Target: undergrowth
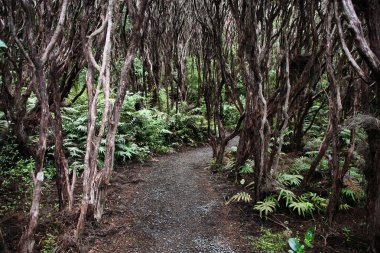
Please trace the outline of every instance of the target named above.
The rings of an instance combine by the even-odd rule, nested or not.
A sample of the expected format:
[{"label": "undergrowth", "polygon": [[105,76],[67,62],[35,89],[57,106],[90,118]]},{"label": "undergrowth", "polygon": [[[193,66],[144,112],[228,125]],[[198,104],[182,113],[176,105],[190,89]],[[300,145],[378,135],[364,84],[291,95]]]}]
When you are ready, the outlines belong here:
[{"label": "undergrowth", "polygon": [[269,229],[262,227],[260,231],[261,235],[257,237],[250,236],[248,239],[249,244],[255,252],[264,253],[272,253],[285,252],[287,245],[288,234],[286,230],[285,231],[275,232],[270,229]]}]

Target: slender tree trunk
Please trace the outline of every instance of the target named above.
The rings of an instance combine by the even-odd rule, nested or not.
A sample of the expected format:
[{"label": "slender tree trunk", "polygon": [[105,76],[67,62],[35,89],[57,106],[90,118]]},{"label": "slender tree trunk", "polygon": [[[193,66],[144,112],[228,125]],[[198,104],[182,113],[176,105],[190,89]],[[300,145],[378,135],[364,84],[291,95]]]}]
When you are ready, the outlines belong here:
[{"label": "slender tree trunk", "polygon": [[201,63],[201,56],[197,55],[196,58],[196,67],[198,79],[197,99],[196,102],[197,107],[199,107],[201,106],[201,102],[203,91],[203,86],[202,75],[201,70],[202,72]]},{"label": "slender tree trunk", "polygon": [[340,92],[340,87],[335,75],[333,64],[333,48],[334,36],[332,32],[332,22],[334,15],[334,8],[333,1],[330,2],[327,16],[326,37],[326,65],[327,75],[329,83],[329,96],[330,118],[332,134],[332,165],[331,170],[333,175],[333,179],[332,194],[331,194],[328,206],[329,220],[330,226],[338,209],[340,200],[340,190],[342,186],[342,182],[340,179],[339,152],[339,129],[340,117],[342,109],[341,99]]},{"label": "slender tree trunk", "polygon": [[49,116],[49,110],[48,97],[46,87],[44,71],[42,65],[37,65],[35,70],[36,80],[36,90],[38,90],[39,96],[39,101],[41,108],[40,126],[39,135],[39,147],[37,152],[35,172],[36,180],[34,183],[34,187],[32,200],[32,204],[29,215],[29,222],[26,229],[23,233],[19,243],[18,251],[21,253],[32,253],[35,241],[34,240],[34,235],[38,222],[40,202],[42,191],[42,186],[44,178],[43,170],[45,157],[47,139]]},{"label": "slender tree trunk", "polygon": [[[145,11],[147,7],[148,0],[143,0],[140,5],[140,9],[135,12],[133,28],[134,33],[130,42],[121,72],[119,85],[118,88],[116,100],[108,124],[108,129],[106,139],[106,148],[103,169],[96,176],[94,183],[95,184],[94,189],[95,198],[94,205],[94,217],[98,220],[100,220],[103,214],[107,187],[109,184],[114,163],[114,156],[115,138],[120,118],[121,111],[127,89],[128,74],[129,72],[137,50],[139,40],[141,39],[140,30],[144,23]],[[128,2],[130,8],[133,8],[131,2]]]},{"label": "slender tree trunk", "polygon": [[309,184],[312,178],[317,167],[324,156],[330,144],[332,137],[332,130],[330,125],[329,124],[327,131],[323,140],[319,148],[319,150],[318,154],[314,159],[309,169],[302,182],[300,187],[301,189],[305,189]]},{"label": "slender tree trunk", "polygon": [[[61,210],[65,208],[70,212],[72,211],[74,200],[73,192],[72,190],[74,186],[70,184],[69,173],[69,167],[63,148],[62,121],[61,110],[61,95],[58,84],[55,78],[56,72],[56,68],[53,68],[51,75],[53,95],[54,107],[53,105],[54,113],[54,119],[51,119],[54,136],[55,143],[54,154],[54,158],[57,170],[57,179],[56,179],[60,209]],[[75,185],[75,179],[76,175],[73,171],[72,181]]]}]

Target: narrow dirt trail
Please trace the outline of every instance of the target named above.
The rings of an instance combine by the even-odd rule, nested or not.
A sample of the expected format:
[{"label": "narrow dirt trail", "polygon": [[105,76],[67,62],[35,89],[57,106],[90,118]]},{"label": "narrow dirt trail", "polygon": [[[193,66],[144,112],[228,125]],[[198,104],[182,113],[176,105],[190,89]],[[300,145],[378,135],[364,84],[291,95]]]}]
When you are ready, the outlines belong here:
[{"label": "narrow dirt trail", "polygon": [[122,252],[145,253],[167,253],[171,252],[182,253],[202,252],[221,253],[246,252],[241,241],[240,224],[229,215],[230,207],[225,205],[223,186],[217,183],[207,166],[211,158],[211,148],[203,147],[160,157],[146,164],[136,166],[124,171],[117,170],[114,181],[111,187],[110,198],[104,218],[100,226],[87,235],[90,252]]}]

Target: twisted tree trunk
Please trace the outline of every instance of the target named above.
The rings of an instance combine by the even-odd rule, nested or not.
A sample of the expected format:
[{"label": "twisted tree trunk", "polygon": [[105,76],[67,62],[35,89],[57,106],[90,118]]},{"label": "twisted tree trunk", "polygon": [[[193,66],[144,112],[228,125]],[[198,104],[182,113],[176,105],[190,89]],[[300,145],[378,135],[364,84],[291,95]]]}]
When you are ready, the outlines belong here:
[{"label": "twisted tree trunk", "polygon": [[[362,57],[372,71],[372,78],[375,82],[374,84],[377,104],[376,109],[376,113],[378,116],[380,105],[380,0],[367,0],[368,7],[367,14],[367,18],[369,39],[368,43],[362,27],[361,23],[356,13],[352,0],[339,0],[343,13],[353,37],[356,46]],[[366,129],[368,138],[369,152],[367,159],[367,164],[365,174],[368,182],[367,189],[367,201],[368,223],[369,234],[371,243],[371,250],[376,253],[380,252],[380,128],[371,126]],[[347,57],[355,64],[350,55],[346,53]],[[357,67],[354,69],[361,74]]]}]

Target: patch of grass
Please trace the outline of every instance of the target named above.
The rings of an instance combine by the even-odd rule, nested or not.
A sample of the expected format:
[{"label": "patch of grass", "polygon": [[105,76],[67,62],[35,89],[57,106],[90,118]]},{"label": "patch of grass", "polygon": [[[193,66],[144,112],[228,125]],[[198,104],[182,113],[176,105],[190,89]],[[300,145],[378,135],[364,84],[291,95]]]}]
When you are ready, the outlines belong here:
[{"label": "patch of grass", "polygon": [[257,237],[248,237],[249,244],[253,247],[254,252],[267,253],[272,253],[285,252],[287,248],[287,240],[286,231],[274,232],[270,229],[265,228],[261,228],[261,235]]}]

